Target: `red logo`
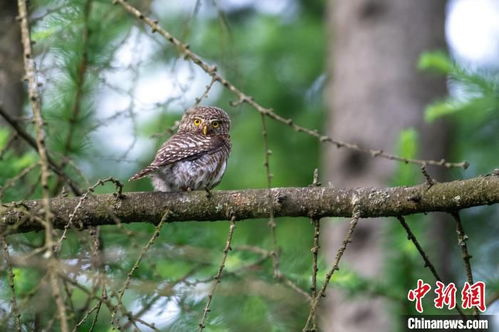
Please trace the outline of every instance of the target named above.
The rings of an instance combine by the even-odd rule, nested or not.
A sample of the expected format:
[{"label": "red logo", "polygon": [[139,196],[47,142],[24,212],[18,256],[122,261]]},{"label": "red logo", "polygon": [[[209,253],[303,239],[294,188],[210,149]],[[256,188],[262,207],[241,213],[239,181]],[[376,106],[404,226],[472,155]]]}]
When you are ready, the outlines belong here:
[{"label": "red logo", "polygon": [[416,301],[416,310],[420,313],[424,312],[423,311],[422,302],[422,298],[430,291],[431,287],[430,285],[425,283],[420,279],[418,279],[417,283],[417,287],[418,288],[409,290],[407,298],[411,301]]},{"label": "red logo", "polygon": [[456,296],[457,288],[454,283],[450,283],[449,285],[445,286],[445,284],[439,281],[436,281],[437,289],[434,290],[437,296],[434,300],[435,309],[436,308],[442,309],[446,304],[448,307],[448,309],[454,309],[456,305]]},{"label": "red logo", "polygon": [[479,281],[471,285],[467,282],[465,282],[464,286],[461,292],[462,306],[464,309],[468,309],[474,307],[478,308],[482,313],[486,310],[485,299],[485,282]]},{"label": "red logo", "polygon": [[[463,309],[470,309],[475,307],[482,312],[486,311],[485,296],[485,283],[482,281],[477,281],[471,285],[467,282],[464,283],[464,286],[461,292],[461,305]],[[454,283],[450,283],[446,286],[443,282],[436,281],[436,288],[434,292],[436,296],[434,303],[435,308],[443,309],[445,305],[449,309],[454,309],[456,306],[456,298],[457,288]],[[415,308],[419,313],[423,312],[422,298],[431,290],[430,284],[425,283],[422,279],[418,279],[416,288],[408,290],[407,299],[415,303]]]}]

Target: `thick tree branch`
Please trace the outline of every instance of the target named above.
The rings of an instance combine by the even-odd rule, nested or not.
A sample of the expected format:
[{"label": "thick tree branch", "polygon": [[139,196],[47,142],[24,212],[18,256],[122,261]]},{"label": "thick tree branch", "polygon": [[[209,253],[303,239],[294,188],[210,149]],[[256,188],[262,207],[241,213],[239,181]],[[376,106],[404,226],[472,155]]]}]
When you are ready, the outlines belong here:
[{"label": "thick tree branch", "polygon": [[[331,187],[278,188],[272,188],[273,207],[267,195],[269,189],[255,189],[236,191],[215,191],[210,199],[204,191],[181,193],[143,192],[127,193],[121,198],[112,194],[104,194],[91,196],[82,201],[80,197],[58,197],[50,199],[50,204],[54,217],[53,222],[55,228],[63,229],[76,209],[75,222],[82,228],[100,225],[113,225],[119,219],[122,223],[143,222],[159,223],[165,212],[169,211],[166,222],[229,220],[233,214],[237,220],[269,217],[272,207],[275,217],[352,217],[353,201],[358,200],[361,218],[395,216],[438,211],[454,211],[470,207],[499,203],[499,175],[488,175],[465,180],[434,184],[431,188],[426,184],[410,187],[343,189]],[[8,229],[8,233],[38,230],[43,228],[39,221],[44,216],[41,201],[34,200],[0,205],[0,230]]]}]

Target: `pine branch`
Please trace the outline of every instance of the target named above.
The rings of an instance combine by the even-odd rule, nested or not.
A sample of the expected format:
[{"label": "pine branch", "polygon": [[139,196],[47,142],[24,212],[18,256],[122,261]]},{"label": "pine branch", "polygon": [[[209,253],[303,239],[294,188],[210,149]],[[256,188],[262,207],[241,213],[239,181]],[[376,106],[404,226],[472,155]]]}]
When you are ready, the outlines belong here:
[{"label": "pine branch", "polygon": [[[30,146],[34,149],[39,153],[36,140],[14,119],[3,109],[0,104],[0,115],[6,122],[10,124],[17,134],[20,137]],[[78,187],[78,186],[67,174],[55,161],[47,150],[46,152],[46,156],[49,168],[62,179],[67,182],[72,191],[76,195],[81,195],[82,191]]]},{"label": "pine branch", "polygon": [[[268,198],[268,189],[254,189],[234,191],[214,191],[210,198],[202,191],[181,193],[139,192],[126,193],[122,196],[114,194],[95,195],[90,199],[83,201],[78,197],[56,197],[50,199],[50,205],[53,216],[53,228],[64,229],[77,205],[81,204],[75,216],[79,228],[85,228],[101,225],[112,225],[117,223],[146,222],[158,224],[166,210],[171,211],[165,222],[229,220],[231,215],[235,215],[236,220],[262,218],[268,218],[272,209],[276,217],[352,217],[353,197],[359,197],[360,218],[397,216],[438,211],[455,211],[469,207],[494,204],[499,203],[499,175],[487,175],[470,179],[435,184],[430,188],[425,184],[409,187],[342,189],[330,187],[276,188],[271,189],[273,202],[271,205]],[[33,200],[0,205],[0,230],[11,233],[41,230],[44,215],[41,201]]]}]

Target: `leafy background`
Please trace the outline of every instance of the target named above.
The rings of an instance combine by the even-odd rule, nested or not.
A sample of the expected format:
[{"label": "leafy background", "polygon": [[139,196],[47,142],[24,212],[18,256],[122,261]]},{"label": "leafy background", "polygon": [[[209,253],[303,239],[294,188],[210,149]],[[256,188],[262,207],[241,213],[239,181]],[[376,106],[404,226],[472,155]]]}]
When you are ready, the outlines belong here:
[{"label": "leafy background", "polygon": [[[113,176],[125,183],[125,191],[144,191],[152,189],[148,181],[126,182],[127,178],[150,161],[155,150],[165,140],[184,109],[194,104],[211,80],[191,64],[180,58],[174,48],[109,1],[68,0],[62,1],[34,0],[29,3],[33,14],[33,36],[40,73],[49,149],[71,174],[89,186],[98,179]],[[217,64],[223,75],[261,103],[307,127],[322,129],[326,112],[322,97],[326,76],[325,2],[321,1],[284,1],[289,6],[276,11],[262,1],[251,4],[218,6],[208,2],[154,1],[151,6],[138,2],[148,14],[158,19],[161,25],[187,43],[209,63]],[[227,232],[228,224],[187,222],[166,225],[136,271],[124,298],[125,305],[135,314],[145,307],[141,317],[167,331],[191,331],[197,328],[210,280],[217,271]],[[224,278],[212,305],[207,331],[300,331],[308,313],[306,300],[284,285],[274,285],[272,260],[253,249],[272,250],[273,245],[265,219],[238,223]],[[449,77],[451,95],[428,106],[424,115],[429,122],[442,117],[451,122],[454,129],[452,160],[467,159],[473,166],[465,173],[455,170],[454,178],[468,177],[489,172],[498,165],[499,101],[497,69],[472,67],[456,61],[442,50],[421,54],[419,69]],[[387,257],[384,280],[366,280],[345,268],[338,272],[332,286],[346,289],[354,296],[383,296],[390,300],[392,314],[414,313],[413,305],[405,301],[407,290],[413,287],[417,278],[433,280],[422,268],[420,258],[404,233],[388,223],[385,232],[392,234],[386,244]],[[267,188],[260,115],[246,106],[232,107],[233,95],[215,85],[203,103],[223,106],[233,118],[233,150],[226,175],[218,189]],[[268,120],[272,186],[306,186],[311,183],[314,169],[321,165],[321,148],[316,140]],[[109,287],[119,289],[154,229],[152,225],[101,226],[103,266]],[[497,225],[498,208],[477,208],[466,211],[467,226],[477,279],[486,280],[490,295],[499,292]],[[310,289],[310,254],[312,227],[307,220],[283,218],[278,221],[277,240],[280,248],[282,272],[302,289]],[[0,163],[0,197],[3,202],[39,197],[36,153],[27,149],[2,151]],[[25,330],[38,320],[42,326],[52,323],[55,307],[48,304],[43,271],[34,267],[14,267],[15,287]],[[89,235],[71,231],[59,256],[73,269],[72,276],[89,283],[92,277],[89,267]],[[29,233],[9,236],[10,255],[28,254],[43,244],[43,234]],[[0,311],[0,325],[5,330],[13,329],[13,321],[7,313],[11,296],[6,269],[0,272]],[[414,129],[400,133],[397,153],[408,157],[417,156],[419,135]],[[400,165],[390,185],[410,185],[422,181],[417,167]],[[81,319],[87,295],[75,288],[72,292],[74,321]],[[93,331],[109,331],[111,313],[103,307]],[[3,126],[0,130],[0,150],[5,149],[12,131]],[[458,252],[452,265],[456,276],[462,276]],[[30,166],[35,169],[14,183],[11,179]],[[97,187],[96,193],[114,192],[113,184]],[[421,220],[416,231],[423,235],[425,231],[425,216],[415,216]],[[319,281],[323,279],[327,264],[321,255]],[[87,319],[78,331],[89,331],[93,319]],[[52,177],[51,190],[56,194],[62,186]]]}]

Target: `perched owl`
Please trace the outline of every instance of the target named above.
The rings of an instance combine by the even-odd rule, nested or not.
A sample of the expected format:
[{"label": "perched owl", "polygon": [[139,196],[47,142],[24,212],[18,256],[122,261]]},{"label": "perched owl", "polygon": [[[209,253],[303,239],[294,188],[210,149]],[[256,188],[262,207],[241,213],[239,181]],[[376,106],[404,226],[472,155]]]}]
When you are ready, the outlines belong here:
[{"label": "perched owl", "polygon": [[227,162],[231,147],[229,132],[230,128],[230,119],[227,113],[219,107],[197,106],[187,111],[181,119],[177,133],[170,137],[160,148],[151,164],[130,178],[129,182],[150,175],[155,191],[171,192],[203,189],[209,190],[219,184],[225,171]]}]

